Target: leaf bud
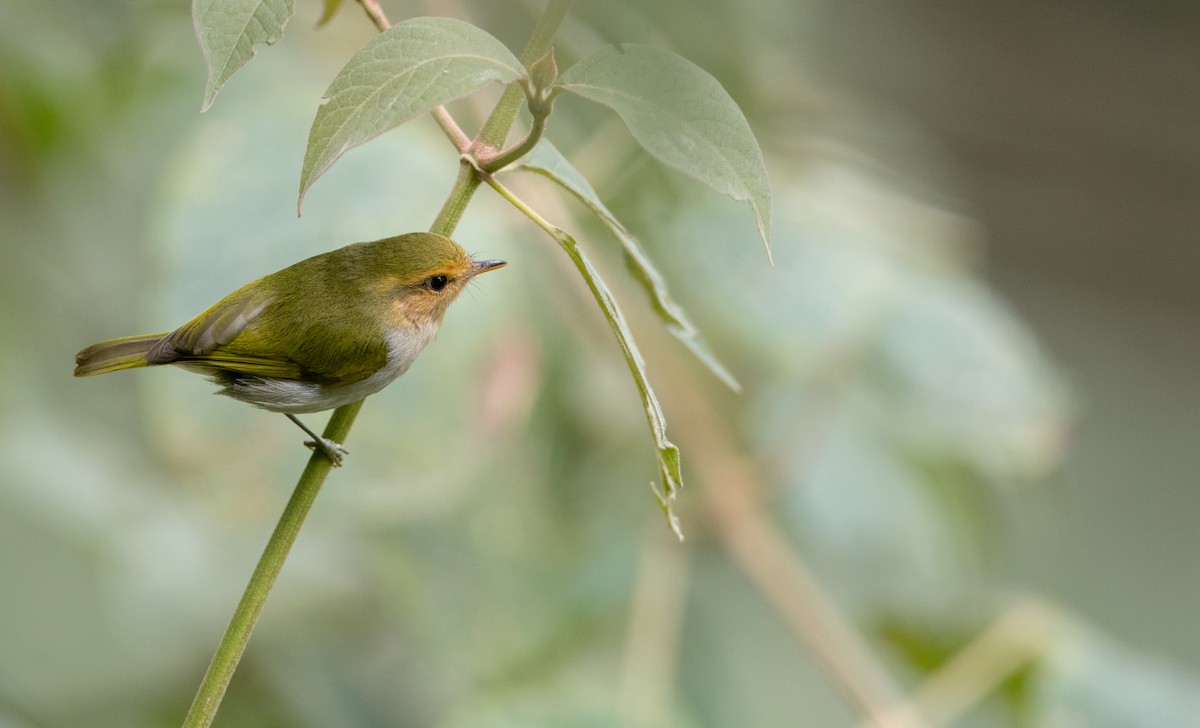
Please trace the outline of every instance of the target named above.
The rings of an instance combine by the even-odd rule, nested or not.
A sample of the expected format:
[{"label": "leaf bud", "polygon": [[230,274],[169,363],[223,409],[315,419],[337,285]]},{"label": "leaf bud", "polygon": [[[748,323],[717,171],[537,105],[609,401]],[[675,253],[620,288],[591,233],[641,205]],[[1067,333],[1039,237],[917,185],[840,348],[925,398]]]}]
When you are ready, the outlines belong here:
[{"label": "leaf bud", "polygon": [[558,77],[558,68],[555,60],[553,48],[550,49],[529,67],[529,78],[537,92],[543,92],[554,85]]}]

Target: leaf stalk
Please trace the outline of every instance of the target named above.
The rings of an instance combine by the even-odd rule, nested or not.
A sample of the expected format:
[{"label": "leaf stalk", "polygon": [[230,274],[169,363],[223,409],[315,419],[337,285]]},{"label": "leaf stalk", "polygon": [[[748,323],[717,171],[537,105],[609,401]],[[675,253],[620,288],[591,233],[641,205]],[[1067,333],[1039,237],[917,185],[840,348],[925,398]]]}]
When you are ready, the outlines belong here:
[{"label": "leaf stalk", "polygon": [[489,174],[499,171],[522,158],[536,147],[544,135],[548,118],[552,110],[553,100],[548,99],[541,102],[535,101],[536,95],[531,93],[528,97],[530,101],[529,106],[533,119],[529,132],[522,140],[506,151],[500,152],[494,157],[488,160],[485,148],[478,151],[475,155],[478,169]]}]

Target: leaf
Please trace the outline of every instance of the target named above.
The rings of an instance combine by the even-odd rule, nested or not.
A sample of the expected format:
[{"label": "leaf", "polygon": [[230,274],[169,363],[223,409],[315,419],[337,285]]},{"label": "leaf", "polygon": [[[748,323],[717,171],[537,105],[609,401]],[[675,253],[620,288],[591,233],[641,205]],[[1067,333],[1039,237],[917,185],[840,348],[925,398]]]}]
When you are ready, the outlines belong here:
[{"label": "leaf", "polygon": [[662,489],[651,487],[670,527],[682,541],[683,536],[678,520],[672,509],[671,504],[682,484],[679,448],[666,437],[666,419],[660,404],[647,378],[645,361],[636,345],[631,331],[612,294],[598,272],[573,238],[563,230],[555,228],[551,234],[572,260],[601,308],[619,343],[640,395],[655,444],[662,485]]},{"label": "leaf", "polygon": [[323,9],[321,17],[317,23],[317,27],[323,26],[331,20],[337,12],[341,4],[341,0],[324,0]]},{"label": "leaf", "polygon": [[741,110],[715,78],[691,62],[667,50],[628,43],[619,48],[609,46],[571,66],[559,79],[560,88],[608,106],[618,113],[641,146],[654,157],[734,199],[748,202],[756,217],[757,225],[770,257],[771,190],[761,150]]},{"label": "leaf", "polygon": [[293,13],[295,0],[193,0],[192,13],[197,39],[204,57],[208,75],[202,111],[207,110],[212,104],[218,92],[231,76],[248,62],[256,53],[254,46],[263,43],[271,46],[283,36],[284,27]]},{"label": "leaf", "polygon": [[559,151],[548,139],[543,138],[531,152],[521,160],[519,167],[542,175],[554,181],[592,210],[610,230],[624,248],[627,266],[632,276],[642,285],[656,312],[669,331],[680,341],[715,375],[734,391],[741,391],[741,386],[717,358],[698,329],[670,294],[665,280],[656,268],[639,242],[606,207],[588,181]]},{"label": "leaf", "polygon": [[672,503],[682,485],[679,449],[666,437],[666,419],[660,404],[648,380],[645,363],[624,317],[613,295],[595,268],[571,235],[547,221],[493,177],[486,180],[498,192],[558,242],[575,265],[605,316],[620,346],[641,398],[655,444],[662,485],[661,491],[651,483],[651,488],[672,530],[681,541],[683,536],[677,516],[673,512]]},{"label": "leaf", "polygon": [[[1066,625],[1075,628],[1063,632],[1039,667],[1030,714],[1036,725],[1074,725],[1095,728],[1126,728],[1130,726],[1192,726],[1200,712],[1200,680],[1193,670],[1157,655],[1140,653],[1085,625]],[[1074,721],[1068,724],[1064,716]]]},{"label": "leaf", "polygon": [[467,94],[492,81],[507,83],[524,76],[523,65],[499,40],[469,23],[449,18],[413,18],[380,33],[349,60],[326,91],[311,128],[301,175],[300,201],[314,181],[346,151],[443,104]]}]

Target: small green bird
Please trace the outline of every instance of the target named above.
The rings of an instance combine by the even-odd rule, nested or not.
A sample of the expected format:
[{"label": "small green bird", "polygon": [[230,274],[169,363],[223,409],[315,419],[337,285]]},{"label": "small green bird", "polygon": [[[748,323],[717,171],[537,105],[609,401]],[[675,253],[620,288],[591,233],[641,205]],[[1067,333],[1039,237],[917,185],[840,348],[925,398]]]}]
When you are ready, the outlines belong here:
[{"label": "small green bird", "polygon": [[475,261],[454,241],[437,234],[420,232],[346,246],[302,261],[243,286],[173,332],[126,337],[95,343],[76,354],[76,378],[146,366],[173,364],[204,374],[221,387],[218,393],[287,416],[315,440],[304,444],[322,450],[337,467],[346,451],[340,444],[316,435],[294,415],[332,409],[376,393],[406,371],[437,332],[449,305],[476,275],[507,265],[501,260]]}]

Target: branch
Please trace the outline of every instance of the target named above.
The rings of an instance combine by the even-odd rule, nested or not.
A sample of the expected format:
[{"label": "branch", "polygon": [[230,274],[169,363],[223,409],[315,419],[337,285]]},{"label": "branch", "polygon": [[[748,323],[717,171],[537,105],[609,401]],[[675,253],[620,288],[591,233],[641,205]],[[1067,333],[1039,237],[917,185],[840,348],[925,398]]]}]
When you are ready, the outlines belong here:
[{"label": "branch", "polygon": [[381,33],[392,26],[386,15],[376,0],[358,0],[364,11]]},{"label": "branch", "polygon": [[1057,638],[1065,631],[1068,620],[1057,607],[1042,600],[1025,597],[994,621],[992,625],[950,658],[919,686],[909,706],[901,706],[900,711],[917,707],[934,728],[952,725],[1005,680],[1048,652]]},{"label": "branch", "polygon": [[[307,515],[333,465],[323,452],[314,451],[263,552],[203,679],[183,724],[184,728],[208,728],[213,720],[275,581]],[[460,173],[430,231],[449,236],[454,230],[480,182],[479,174],[468,161],[460,163]],[[569,0],[552,0],[536,26],[523,55],[536,59],[546,53],[569,4]],[[362,400],[335,409],[322,435],[337,442],[344,442],[363,404]],[[466,138],[443,107],[438,107],[432,113],[456,145]],[[503,138],[508,132],[516,115],[516,106],[510,115],[498,105],[489,120],[493,125],[493,130]],[[359,0],[360,5],[382,33],[391,25],[376,0]]]},{"label": "branch", "polygon": [[499,171],[528,154],[538,143],[543,137],[546,127],[546,122],[551,110],[551,104],[543,106],[531,103],[530,108],[533,113],[533,121],[529,132],[523,139],[508,150],[500,153],[492,159],[487,159],[481,154],[477,156],[480,169],[490,174]]},{"label": "branch", "polygon": [[[676,419],[694,462],[694,471],[702,482],[706,508],[715,526],[716,536],[738,566],[796,637],[805,644],[827,677],[872,728],[929,728],[928,723],[918,714],[881,660],[842,612],[771,517],[763,501],[761,478],[754,463],[735,448],[736,437],[726,416],[720,412],[685,365],[665,362],[664,367],[675,374],[665,382],[677,395],[671,398],[685,411]],[[665,350],[656,354],[668,359],[674,354]]]},{"label": "branch", "polygon": [[800,640],[804,642],[827,674],[873,728],[928,728],[926,724],[905,700],[904,694],[863,638],[846,618],[778,528],[769,518],[760,501],[747,491],[755,482],[752,467],[741,459],[717,464],[717,471],[708,470],[704,461],[708,456],[703,445],[693,445],[691,449],[699,461],[711,512],[716,518],[719,537],[737,564]]},{"label": "branch", "polygon": [[431,114],[460,154],[465,153],[471,144],[471,140],[444,107],[440,105],[431,110]]},{"label": "branch", "polygon": [[[183,723],[183,728],[205,728],[211,724],[248,642],[252,631],[303,523],[332,466],[332,462],[320,449],[315,449],[264,550],[218,647]],[[336,409],[327,425],[324,436],[344,443],[363,400]]]}]

